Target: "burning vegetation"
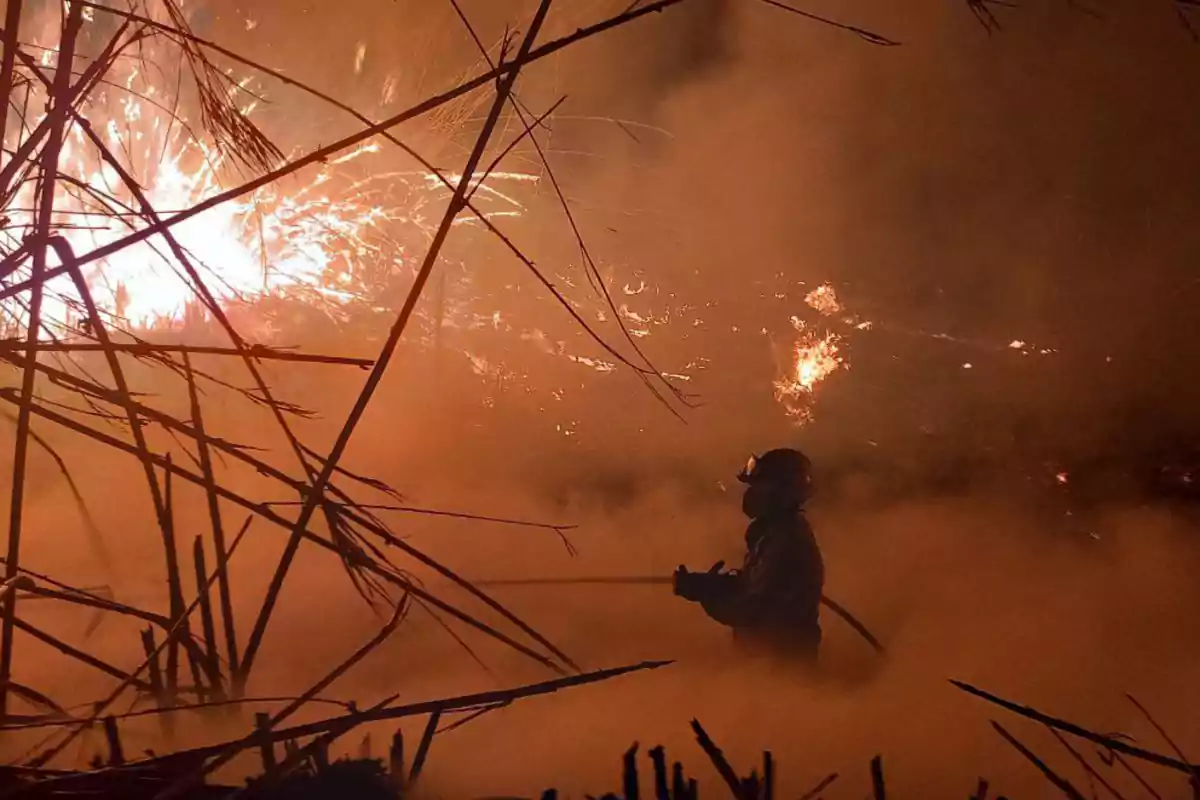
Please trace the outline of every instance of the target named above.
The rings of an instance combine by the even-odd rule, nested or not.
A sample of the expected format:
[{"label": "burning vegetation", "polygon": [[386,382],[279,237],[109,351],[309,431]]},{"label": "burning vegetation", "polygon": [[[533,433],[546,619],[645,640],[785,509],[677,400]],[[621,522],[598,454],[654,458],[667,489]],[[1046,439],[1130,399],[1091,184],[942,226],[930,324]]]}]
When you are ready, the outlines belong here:
[{"label": "burning vegetation", "polygon": [[[760,293],[774,297],[769,323],[758,305],[743,317],[698,291],[667,285],[651,270],[620,268],[594,254],[576,218],[580,203],[566,192],[546,153],[561,100],[538,109],[527,103],[518,78],[562,50],[682,5],[684,0],[645,1],[550,36],[550,0],[489,47],[458,3],[449,4],[474,49],[475,70],[447,88],[397,112],[394,73],[377,89],[387,117],[373,120],[341,100],[209,40],[195,29],[208,4],[168,0],[117,3],[8,0],[0,66],[3,224],[0,245],[1,357],[10,379],[0,392],[13,433],[10,512],[0,589],[0,724],[10,765],[0,768],[0,797],[201,797],[242,792],[208,783],[256,756],[248,792],[284,798],[348,792],[400,798],[415,790],[435,738],[526,698],[663,671],[671,662],[650,658],[587,668],[540,626],[394,528],[393,519],[448,519],[542,531],[565,541],[570,525],[416,505],[386,480],[348,467],[351,443],[402,344],[452,363],[475,383],[454,399],[507,426],[504,408],[525,405],[574,448],[616,434],[582,422],[570,398],[599,396],[620,408],[632,379],[666,412],[684,417],[714,364],[713,340],[738,340],[724,364],[761,351],[784,329],[776,373],[744,368],[793,435],[810,435],[826,392],[894,340],[947,348],[955,376],[1015,361],[1054,363],[1059,347],[907,326],[870,307],[840,282],[787,280]],[[105,489],[75,481],[76,464],[59,454],[61,442],[84,443],[136,476],[158,539],[155,572],[166,576],[163,603],[135,601],[108,585],[86,585],[28,566],[28,542],[47,533],[30,510],[42,486],[32,466],[36,452],[54,461],[93,556],[110,570],[113,555],[90,510]],[[309,554],[325,556],[325,572],[340,570],[380,625],[350,653],[323,653],[322,676],[291,698],[255,692],[283,589]],[[537,674],[526,682],[422,700],[392,694],[367,705],[331,700],[325,691],[379,650],[417,613],[433,621],[471,661],[488,647]],[[1119,799],[1114,772],[1158,797],[1139,770],[1147,764],[1194,785],[1196,769],[1180,751],[1169,755],[956,682],[961,691],[1050,730],[1084,774]],[[279,142],[261,114],[283,86],[337,110],[358,129],[319,147]],[[1039,452],[1016,468],[1056,499],[1078,497],[1108,465]],[[32,643],[104,678],[105,693],[84,703],[56,697],[21,651]],[[744,800],[774,797],[776,764],[770,752],[750,776],[741,775],[699,722],[692,722],[695,737],[726,794]],[[279,387],[308,382],[352,387],[350,410],[321,449],[305,435],[316,413]],[[526,253],[519,228],[549,199],[564,220],[575,261],[547,268]],[[420,719],[415,750],[396,732],[384,766],[369,758],[338,762],[339,741],[362,729]],[[1177,448],[1137,464],[1141,478],[1194,498],[1197,460]],[[252,588],[233,578],[247,537],[272,527],[282,550]],[[697,782],[659,746],[648,753],[656,798],[696,798]],[[35,602],[97,614],[77,641],[61,638],[24,613]],[[1084,797],[1074,783],[997,722],[998,737],[1066,797]],[[418,152],[404,124],[453,133],[453,167]],[[885,47],[896,41],[774,0],[761,4]],[[88,645],[100,620],[116,618],[137,633],[118,655]],[[622,797],[634,800],[642,794],[636,744],[622,762]],[[137,755],[128,748],[129,731],[149,719],[164,746]],[[482,242],[521,271],[521,281],[497,277],[474,245]],[[860,776],[881,800],[889,793],[881,756]],[[989,32],[999,27],[989,2],[967,3]],[[815,784],[813,798],[849,781],[834,771]],[[355,76],[366,71],[370,53],[360,42],[350,60]],[[197,720],[201,733],[180,745],[180,719]],[[336,373],[367,375],[361,389]],[[69,762],[81,747],[92,769]],[[974,797],[989,798],[989,781],[980,779]],[[237,417],[237,439],[221,427]]]},{"label": "burning vegetation", "polygon": [[812,419],[811,403],[818,385],[837,370],[846,365],[841,350],[841,338],[831,331],[821,335],[809,328],[804,321],[794,317],[792,323],[799,338],[794,347],[794,360],[787,374],[776,382],[776,397],[786,407],[788,414],[803,422]]}]

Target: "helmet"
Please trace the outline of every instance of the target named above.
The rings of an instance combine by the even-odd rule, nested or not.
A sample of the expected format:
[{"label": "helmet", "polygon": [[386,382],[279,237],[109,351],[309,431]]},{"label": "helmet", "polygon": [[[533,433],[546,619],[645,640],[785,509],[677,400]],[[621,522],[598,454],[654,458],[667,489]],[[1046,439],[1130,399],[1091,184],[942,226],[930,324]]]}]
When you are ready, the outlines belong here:
[{"label": "helmet", "polygon": [[777,448],[758,456],[751,455],[737,480],[747,484],[768,483],[793,486],[804,489],[806,493],[810,489],[812,480],[812,464],[809,458],[798,450],[789,448]]}]

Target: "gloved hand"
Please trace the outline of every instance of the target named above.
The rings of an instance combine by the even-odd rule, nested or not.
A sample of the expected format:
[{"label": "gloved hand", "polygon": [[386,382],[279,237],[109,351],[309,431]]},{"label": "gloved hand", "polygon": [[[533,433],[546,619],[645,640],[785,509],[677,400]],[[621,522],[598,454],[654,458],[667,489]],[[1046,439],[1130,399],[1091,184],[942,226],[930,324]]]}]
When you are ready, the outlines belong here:
[{"label": "gloved hand", "polygon": [[719,574],[724,566],[724,561],[719,561],[706,573],[691,573],[685,566],[680,565],[673,575],[673,588],[676,595],[692,601],[699,601],[707,588],[711,586],[711,576]]},{"label": "gloved hand", "polygon": [[685,593],[688,588],[688,578],[691,574],[684,565],[680,565],[673,574],[672,579],[672,584],[674,595],[685,597],[685,599],[692,599],[687,597]]}]

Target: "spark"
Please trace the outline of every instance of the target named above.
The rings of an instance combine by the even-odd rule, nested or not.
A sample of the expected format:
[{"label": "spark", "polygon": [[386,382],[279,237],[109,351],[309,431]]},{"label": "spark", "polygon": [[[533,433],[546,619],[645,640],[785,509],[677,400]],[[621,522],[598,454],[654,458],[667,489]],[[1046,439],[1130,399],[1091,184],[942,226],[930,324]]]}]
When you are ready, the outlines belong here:
[{"label": "spark", "polygon": [[380,102],[380,106],[388,106],[394,101],[398,85],[398,78],[394,75],[389,75],[384,81],[381,89]]},{"label": "spark", "polygon": [[360,145],[352,151],[330,161],[330,165],[338,165],[350,162],[365,154],[376,153],[382,149],[378,143],[368,143]]},{"label": "spark", "polygon": [[484,358],[478,356],[474,356],[470,354],[466,354],[471,363],[473,371],[479,375],[485,375],[492,371],[489,362]]},{"label": "spark", "polygon": [[592,368],[598,372],[607,373],[615,371],[617,367],[614,363],[598,359],[582,356],[568,355],[567,358],[572,361]]}]

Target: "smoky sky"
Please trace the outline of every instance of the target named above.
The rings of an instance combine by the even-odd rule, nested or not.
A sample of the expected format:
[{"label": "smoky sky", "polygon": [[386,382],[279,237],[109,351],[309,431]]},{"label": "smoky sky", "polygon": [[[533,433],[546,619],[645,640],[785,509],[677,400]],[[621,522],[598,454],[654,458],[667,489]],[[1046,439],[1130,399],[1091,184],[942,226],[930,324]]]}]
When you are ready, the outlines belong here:
[{"label": "smoky sky", "polygon": [[[1004,29],[988,36],[961,3],[907,3],[902,13],[879,2],[837,7],[835,16],[901,40],[902,47],[879,48],[751,2],[736,6],[736,59],[677,93],[664,117],[678,137],[666,167],[641,183],[642,191],[671,203],[682,218],[672,278],[724,299],[747,301],[749,318],[777,331],[783,315],[763,289],[780,275],[834,283],[851,309],[880,324],[873,333],[849,337],[855,367],[831,383],[819,408],[830,437],[882,440],[903,430],[934,429],[973,448],[982,436],[965,434],[982,422],[995,440],[1009,441],[1023,424],[1067,445],[1094,446],[1194,431],[1191,365],[1197,357],[1194,276],[1200,233],[1192,221],[1198,200],[1198,50],[1169,5],[1108,4],[1099,18],[1061,4],[1031,4],[1003,15]],[[1044,357],[1014,357],[1002,350],[1016,339],[1056,352]],[[896,332],[942,334],[975,344],[958,344]]]},{"label": "smoky sky", "polygon": [[1197,50],[1168,8],[1113,4],[1098,20],[1060,3],[1007,13],[1003,32],[986,38],[951,4],[945,4],[919,28],[911,20],[912,42],[883,58],[857,59],[852,72],[858,98],[841,132],[845,210],[839,231],[844,277],[858,285],[881,316],[896,315],[914,325],[1003,343],[1006,337],[1040,341],[1059,351],[1051,362],[996,369],[1001,385],[986,381],[972,391],[1002,393],[985,402],[1010,404],[1012,412],[1048,411],[1052,419],[1101,420],[1097,427],[1127,437],[1129,425],[1153,437],[1157,425],[1194,428],[1190,366],[1197,356],[1194,281],[1200,234],[1191,222],[1198,202],[1197,105]]},{"label": "smoky sky", "polygon": [[[1050,448],[1126,447],[1131,440],[1191,435],[1197,396],[1190,367],[1198,354],[1194,269],[1200,238],[1194,219],[1200,193],[1199,51],[1169,4],[1108,3],[1090,13],[1068,3],[1046,2],[999,10],[1002,29],[988,34],[960,2],[812,4],[806,9],[898,39],[899,47],[872,47],[855,36],[750,0],[695,0],[564,52],[529,71],[518,91],[535,111],[566,97],[553,126],[552,163],[596,258],[622,276],[645,276],[680,302],[707,308],[703,327],[663,333],[641,344],[668,371],[704,357],[709,365],[686,387],[701,399],[684,434],[629,374],[589,382],[581,413],[601,428],[618,425],[669,448],[764,446],[781,437],[834,451],[936,432],[945,448],[1002,448],[1023,437]],[[451,85],[483,64],[448,4],[358,0],[337,14],[320,4],[275,5],[213,0],[213,26],[237,48],[381,115],[381,88],[389,75],[400,78],[391,110]],[[803,310],[803,290],[832,281],[850,310],[876,326],[846,337],[851,366],[821,387],[815,423],[797,433],[770,398],[774,348],[787,348],[790,316]],[[514,224],[540,263],[578,270],[578,250],[550,192],[529,220]],[[298,118],[290,96],[280,94],[270,122],[300,141],[351,129],[344,117],[316,107]],[[481,40],[492,46],[527,19],[533,3],[463,3]],[[555,5],[544,36],[560,35],[622,7],[618,3]],[[558,309],[521,308],[537,325],[570,324]],[[609,397],[634,397],[616,422],[604,419]],[[1005,349],[1015,339],[1052,354],[1023,356]],[[601,119],[634,120],[662,133],[621,129]],[[497,283],[517,281],[509,263],[493,272]]]}]

